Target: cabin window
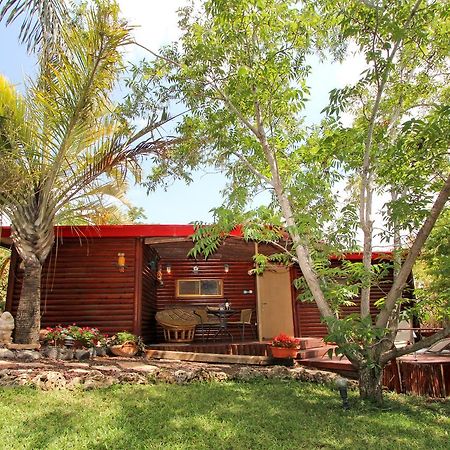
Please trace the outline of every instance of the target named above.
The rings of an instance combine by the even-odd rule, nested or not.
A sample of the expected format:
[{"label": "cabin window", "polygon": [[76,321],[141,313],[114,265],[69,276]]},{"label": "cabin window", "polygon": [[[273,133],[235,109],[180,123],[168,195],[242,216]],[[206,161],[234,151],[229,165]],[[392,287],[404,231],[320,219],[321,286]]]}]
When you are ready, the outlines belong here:
[{"label": "cabin window", "polygon": [[216,297],[218,298],[223,297],[223,280],[219,279],[178,279],[176,282],[176,297]]}]

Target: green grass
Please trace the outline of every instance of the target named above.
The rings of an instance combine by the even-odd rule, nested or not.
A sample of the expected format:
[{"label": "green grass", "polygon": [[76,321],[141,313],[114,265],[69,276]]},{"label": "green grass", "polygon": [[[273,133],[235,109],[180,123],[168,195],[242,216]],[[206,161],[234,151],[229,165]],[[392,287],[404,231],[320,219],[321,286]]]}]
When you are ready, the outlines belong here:
[{"label": "green grass", "polygon": [[44,392],[28,388],[1,388],[0,393],[1,433],[0,449],[172,449],[403,449],[448,449],[450,442],[450,402],[428,402],[424,399],[402,396],[388,395],[383,410],[360,404],[355,393],[351,393],[351,410],[343,412],[337,392],[318,385],[290,382],[274,382],[262,381],[251,383],[213,383],[182,385],[119,386],[93,391],[62,391]]}]

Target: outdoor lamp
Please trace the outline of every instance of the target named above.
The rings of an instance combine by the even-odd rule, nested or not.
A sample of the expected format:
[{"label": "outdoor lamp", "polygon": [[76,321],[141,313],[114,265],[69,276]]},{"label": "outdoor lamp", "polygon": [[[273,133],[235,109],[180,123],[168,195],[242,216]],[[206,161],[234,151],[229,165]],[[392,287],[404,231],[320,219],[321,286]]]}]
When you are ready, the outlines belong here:
[{"label": "outdoor lamp", "polygon": [[75,343],[75,339],[71,336],[66,336],[64,340],[64,345],[69,348],[73,347]]},{"label": "outdoor lamp", "polygon": [[160,264],[159,263],[158,268],[156,275],[156,278],[157,280],[161,286],[165,283],[163,283],[162,274],[162,269]]},{"label": "outdoor lamp", "polygon": [[194,268],[192,269],[194,274],[197,274],[199,271],[199,267],[196,265],[192,267]]},{"label": "outdoor lamp", "polygon": [[229,272],[229,266],[230,265],[226,264],[224,266],[224,272],[227,273]]},{"label": "outdoor lamp", "polygon": [[171,274],[171,264],[167,264],[166,266],[166,270],[167,274]]},{"label": "outdoor lamp", "polygon": [[338,377],[335,382],[340,394],[342,401],[342,405],[344,410],[346,410],[350,408],[348,400],[348,381],[346,378]]},{"label": "outdoor lamp", "polygon": [[125,264],[126,260],[125,257],[125,253],[118,253],[117,266],[119,270],[119,272],[124,272],[125,270],[126,265]]}]

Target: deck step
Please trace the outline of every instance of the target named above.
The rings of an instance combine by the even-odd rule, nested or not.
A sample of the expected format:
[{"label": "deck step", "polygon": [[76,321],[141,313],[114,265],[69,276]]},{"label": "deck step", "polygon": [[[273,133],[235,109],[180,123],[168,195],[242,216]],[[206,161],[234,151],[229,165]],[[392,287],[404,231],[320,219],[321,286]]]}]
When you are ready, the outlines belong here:
[{"label": "deck step", "polygon": [[318,369],[335,371],[342,372],[355,373],[356,370],[347,358],[335,358],[330,359],[326,356],[320,358],[310,358],[303,360],[299,361],[300,364]]},{"label": "deck step", "polygon": [[320,358],[324,357],[327,358],[327,354],[330,349],[334,349],[334,346],[320,346],[322,347],[309,348],[302,350],[301,349],[298,353],[298,359]]},{"label": "deck step", "polygon": [[303,350],[314,348],[322,347],[326,345],[323,340],[323,339],[315,337],[300,337],[302,338],[298,338],[299,344],[300,349]]},{"label": "deck step", "polygon": [[149,345],[147,348],[151,350],[182,352],[205,353],[216,354],[237,355],[260,356],[268,356],[267,347],[267,343],[255,342],[239,342],[237,343],[189,343],[185,344],[175,343],[165,343]]},{"label": "deck step", "polygon": [[202,362],[236,364],[257,365],[269,365],[273,363],[272,358],[265,356],[234,355],[229,354],[205,353],[200,353],[181,351],[167,351],[148,349],[145,351],[146,359],[165,359],[181,361]]}]

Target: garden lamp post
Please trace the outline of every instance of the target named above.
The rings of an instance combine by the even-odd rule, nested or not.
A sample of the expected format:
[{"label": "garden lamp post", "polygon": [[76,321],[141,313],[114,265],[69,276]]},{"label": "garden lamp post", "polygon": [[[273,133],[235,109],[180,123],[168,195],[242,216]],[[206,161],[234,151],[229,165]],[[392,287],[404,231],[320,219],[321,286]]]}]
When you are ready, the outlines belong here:
[{"label": "garden lamp post", "polygon": [[73,347],[75,343],[75,339],[71,336],[66,336],[64,340],[64,343],[66,347],[71,348]]},{"label": "garden lamp post", "polygon": [[344,410],[348,410],[350,408],[348,400],[348,381],[346,378],[338,377],[335,382],[340,394],[342,401],[342,405]]}]

